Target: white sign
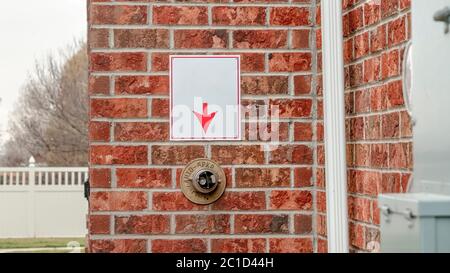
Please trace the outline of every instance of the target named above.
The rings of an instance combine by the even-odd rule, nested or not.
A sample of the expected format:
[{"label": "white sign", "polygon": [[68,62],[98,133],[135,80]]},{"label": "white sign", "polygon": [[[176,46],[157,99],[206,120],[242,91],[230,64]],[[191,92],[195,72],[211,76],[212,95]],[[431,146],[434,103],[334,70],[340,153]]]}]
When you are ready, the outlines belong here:
[{"label": "white sign", "polygon": [[241,140],[240,78],[240,57],[225,55],[211,56],[178,55],[170,57],[170,97],[171,101],[170,122],[171,128],[170,139],[175,141],[198,140]]}]

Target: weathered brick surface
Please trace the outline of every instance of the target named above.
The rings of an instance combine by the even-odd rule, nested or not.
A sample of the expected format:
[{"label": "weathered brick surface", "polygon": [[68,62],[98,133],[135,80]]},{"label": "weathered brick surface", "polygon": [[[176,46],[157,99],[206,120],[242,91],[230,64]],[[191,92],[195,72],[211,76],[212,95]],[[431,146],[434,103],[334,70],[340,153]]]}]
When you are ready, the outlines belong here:
[{"label": "weathered brick surface", "polygon": [[401,66],[405,45],[411,38],[409,21],[411,0],[366,0],[362,1],[348,0],[344,2],[344,47],[346,80],[348,159],[348,173],[349,195],[348,202],[350,222],[350,236],[352,249],[364,252],[371,241],[379,241],[379,214],[377,206],[377,193],[396,193],[406,191],[412,168],[412,139],[411,120],[405,110],[402,92]]},{"label": "weathered brick surface", "polygon": [[147,240],[137,239],[100,239],[98,240],[89,240],[89,251],[93,253],[147,253]]},{"label": "weathered brick surface", "polygon": [[212,252],[217,253],[266,253],[266,239],[254,238],[256,239],[212,239],[211,242]]},{"label": "weathered brick surface", "polygon": [[[315,243],[314,221],[316,180],[324,175],[316,166],[319,150],[315,147],[322,128],[316,119],[322,116],[317,97],[321,92],[320,78],[315,76],[321,59],[316,54],[316,4],[310,0],[257,0],[247,0],[121,1],[89,1],[89,65],[90,123],[89,127],[91,179],[93,188],[90,200],[89,233],[89,251],[95,252],[310,252],[316,249]],[[262,133],[253,138],[250,133],[254,124],[246,119],[242,127],[244,140],[239,142],[169,142],[169,55],[175,54],[241,55],[242,104],[247,107],[269,105],[279,108],[280,120],[266,128],[260,125],[255,128]],[[194,205],[181,194],[179,179],[183,168],[190,160],[205,157],[212,159],[223,165],[227,179],[227,188],[224,195],[217,203],[207,206]],[[279,128],[279,146],[264,152],[261,144],[273,144],[265,137],[264,132],[270,133]],[[395,91],[386,92],[386,107],[399,103]],[[406,150],[393,147],[400,159]],[[380,130],[380,134],[392,134],[392,130]],[[394,27],[401,28],[402,22],[398,22]],[[393,36],[390,43],[399,43]],[[396,73],[387,68],[386,74]],[[401,118],[399,126],[405,127]]]}]

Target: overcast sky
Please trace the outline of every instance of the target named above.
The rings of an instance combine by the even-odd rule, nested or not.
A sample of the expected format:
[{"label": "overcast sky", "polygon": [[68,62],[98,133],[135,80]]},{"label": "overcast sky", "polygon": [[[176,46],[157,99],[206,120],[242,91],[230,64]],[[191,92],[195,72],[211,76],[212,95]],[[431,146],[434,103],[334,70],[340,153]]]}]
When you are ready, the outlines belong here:
[{"label": "overcast sky", "polygon": [[0,135],[7,128],[8,116],[13,107],[20,89],[27,77],[27,73],[33,70],[35,60],[41,60],[50,54],[63,48],[75,39],[84,38],[86,34],[86,0],[22,0],[20,1],[2,1],[0,11],[0,78],[1,82],[0,87]]}]

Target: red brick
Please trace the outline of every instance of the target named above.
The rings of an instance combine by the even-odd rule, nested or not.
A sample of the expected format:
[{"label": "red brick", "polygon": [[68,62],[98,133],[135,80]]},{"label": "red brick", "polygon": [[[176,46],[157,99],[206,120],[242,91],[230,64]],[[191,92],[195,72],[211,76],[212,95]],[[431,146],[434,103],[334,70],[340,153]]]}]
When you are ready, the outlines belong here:
[{"label": "red brick", "polygon": [[[282,141],[289,141],[289,122],[284,122],[280,123],[276,122],[264,123],[266,122],[249,122],[245,124],[244,139],[250,141],[263,141],[267,142]],[[257,111],[251,113],[258,113]]]},{"label": "red brick", "polygon": [[348,16],[349,24],[349,32],[352,33],[353,33],[360,29],[364,26],[363,9],[363,7],[360,7],[349,12]]},{"label": "red brick", "polygon": [[179,234],[230,234],[230,215],[177,215],[175,219],[176,225],[175,233]]},{"label": "red brick", "polygon": [[92,142],[97,141],[101,141],[108,142],[110,139],[110,127],[112,125],[108,122],[90,122],[89,125],[89,140]]},{"label": "red brick", "polygon": [[258,53],[242,53],[240,54],[241,58],[241,71],[244,72],[263,72],[265,68],[265,59],[264,54]]},{"label": "red brick", "polygon": [[322,145],[318,145],[317,148],[317,161],[319,165],[325,165],[325,155],[324,146]]},{"label": "red brick", "polygon": [[288,94],[289,88],[288,81],[288,77],[282,76],[243,76],[241,83],[241,90],[244,94],[255,95],[283,94]]},{"label": "red brick", "polygon": [[153,24],[160,25],[208,25],[208,11],[206,7],[196,6],[153,6]]},{"label": "red brick", "polygon": [[143,72],[147,70],[147,55],[144,53],[137,52],[135,53],[90,53],[90,72],[99,72],[103,71],[108,72],[118,72],[139,71]]},{"label": "red brick", "polygon": [[317,214],[316,217],[316,229],[318,234],[322,236],[327,236],[327,230],[326,215]]},{"label": "red brick", "polygon": [[371,164],[371,160],[373,160],[374,159],[370,157],[373,156],[373,150],[371,154],[371,149],[370,145],[364,144],[356,144],[354,147],[354,165],[358,167],[369,167]]},{"label": "red brick", "polygon": [[111,186],[111,170],[109,169],[95,169],[91,168],[89,174],[89,178],[90,186],[93,188],[110,188]]},{"label": "red brick", "polygon": [[216,25],[232,26],[237,25],[264,25],[266,20],[266,11],[264,7],[232,7],[221,6],[217,7],[212,7],[212,16],[213,24]]},{"label": "red brick", "polygon": [[262,187],[290,187],[290,168],[248,168],[244,169],[240,168],[235,169],[236,182],[236,186],[241,188]]},{"label": "red brick", "polygon": [[370,164],[372,167],[376,167],[380,168],[387,167],[388,163],[388,145],[386,144],[372,144],[370,148]]},{"label": "red brick", "polygon": [[360,224],[355,224],[351,222],[350,222],[349,226],[350,242],[352,246],[362,249],[365,247],[365,231],[364,226],[363,226]]},{"label": "red brick", "polygon": [[109,46],[109,30],[107,29],[91,29],[89,33],[89,48],[108,48]]},{"label": "red brick", "polygon": [[309,49],[310,47],[310,30],[306,29],[307,30],[293,30],[292,33],[292,47],[296,49]]},{"label": "red brick", "polygon": [[297,76],[294,76],[294,89],[295,95],[303,95],[310,94],[312,90],[312,76],[308,75],[307,76],[301,75]]},{"label": "red brick", "polygon": [[382,136],[385,138],[398,138],[400,135],[400,117],[398,111],[397,113],[393,113],[384,115],[382,117]]},{"label": "red brick", "polygon": [[326,192],[322,191],[317,191],[315,200],[316,206],[317,211],[322,213],[326,213],[327,209],[326,202]]},{"label": "red brick", "polygon": [[354,38],[344,41],[343,48],[344,46],[344,63],[347,64],[353,61],[354,59]]},{"label": "red brick", "polygon": [[386,95],[387,107],[390,108],[394,108],[399,107],[404,105],[402,81],[397,81],[393,82],[390,82],[387,86]]},{"label": "red brick", "polygon": [[349,139],[352,140],[363,140],[364,138],[365,125],[364,124],[364,118],[362,117],[356,117],[358,118],[353,118],[349,120],[347,125],[349,128],[349,134],[350,132]]},{"label": "red brick", "polygon": [[376,115],[374,116],[370,116],[365,119],[366,125],[365,136],[367,140],[376,140],[381,138],[381,120],[380,116]]},{"label": "red brick", "polygon": [[381,15],[380,10],[380,6],[379,1],[370,1],[364,5],[364,11],[365,21],[365,25],[371,25],[376,23],[379,22]]},{"label": "red brick", "polygon": [[398,11],[399,5],[399,1],[397,0],[383,0],[385,1],[381,1],[381,12],[382,18],[384,18],[396,13]]},{"label": "red brick", "polygon": [[348,199],[348,207],[349,215],[350,219],[358,221],[366,222],[367,223],[371,223],[372,219],[371,218],[371,201],[365,198],[351,197],[351,195]]},{"label": "red brick", "polygon": [[366,113],[370,111],[370,105],[371,95],[369,90],[361,90],[363,91],[359,91],[355,92],[354,104],[354,109],[355,113]]},{"label": "red brick", "polygon": [[287,31],[281,30],[238,30],[233,32],[233,47],[241,49],[257,49],[278,48],[287,48]]},{"label": "red brick", "polygon": [[[147,193],[143,192],[92,192],[90,198],[90,210],[93,211],[141,211],[147,208]],[[132,200],[132,202],[129,201]]]},{"label": "red brick", "polygon": [[373,58],[371,58],[364,61],[364,81],[365,83],[369,83],[380,80],[381,76],[381,58],[377,57]]},{"label": "red brick", "polygon": [[108,215],[89,215],[89,221],[88,219],[89,224],[89,228],[90,234],[96,234],[94,235],[105,234],[109,234],[110,232],[110,216]]},{"label": "red brick", "polygon": [[323,142],[324,138],[324,124],[322,123],[316,123],[316,137],[317,141],[322,142]]},{"label": "red brick", "polygon": [[95,118],[145,118],[147,115],[147,99],[115,98],[109,99],[91,99],[91,116]]},{"label": "red brick", "polygon": [[349,193],[360,194],[368,195],[374,197],[380,193],[379,189],[379,185],[382,180],[382,175],[380,172],[374,171],[350,170],[348,173],[348,189]]},{"label": "red brick", "polygon": [[351,115],[355,114],[355,103],[354,98],[355,100],[354,92],[350,92],[352,93],[348,93],[344,94],[345,110],[346,115]]},{"label": "red brick", "polygon": [[305,145],[284,145],[282,146],[278,146],[277,149],[271,152],[270,153],[269,163],[274,164],[313,164],[313,150],[309,147]]},{"label": "red brick", "polygon": [[265,192],[225,192],[222,198],[217,201],[217,202],[213,204],[213,209],[216,210],[226,211],[247,210],[264,210],[266,206],[265,197]]},{"label": "red brick", "polygon": [[147,20],[147,6],[134,6],[116,5],[112,6],[108,5],[90,5],[90,24],[112,24],[127,25],[146,24]]},{"label": "red brick", "polygon": [[232,145],[223,146],[213,145],[211,148],[212,160],[214,160],[221,164],[227,165],[228,164],[264,164],[264,152],[259,145],[246,145],[242,146]]},{"label": "red brick", "polygon": [[228,40],[228,32],[225,30],[175,30],[174,33],[175,44],[175,48],[183,49],[198,48],[198,49],[213,48],[219,49],[223,48],[227,48]]},{"label": "red brick", "polygon": [[393,51],[387,52],[382,54],[382,78],[384,79],[392,77],[397,76],[400,74],[400,60],[399,51],[397,50],[391,50]]},{"label": "red brick", "polygon": [[369,53],[369,32],[364,32],[363,34],[355,36],[354,39],[354,50],[355,58],[358,59],[365,56]]},{"label": "red brick", "polygon": [[156,145],[152,147],[152,164],[157,165],[173,165],[186,164],[195,159],[199,158],[203,158],[205,155],[205,151],[203,146],[196,145],[186,146],[164,146]]},{"label": "red brick", "polygon": [[400,113],[401,117],[401,137],[408,138],[412,137],[413,136],[412,125],[412,119],[409,113],[405,111]]},{"label": "red brick", "polygon": [[307,215],[299,214],[294,216],[294,229],[296,234],[308,234],[312,233],[313,229],[312,228],[312,217],[311,215]]},{"label": "red brick", "polygon": [[325,240],[321,238],[319,238],[317,242],[317,252],[320,253],[328,253],[328,244],[327,240]]},{"label": "red brick", "polygon": [[383,25],[378,27],[370,33],[371,45],[371,53],[376,52],[385,49],[387,45],[387,29],[386,25]]},{"label": "red brick", "polygon": [[402,193],[405,193],[410,192],[410,184],[412,181],[412,174],[410,173],[402,173],[401,178],[401,187]]},{"label": "red brick", "polygon": [[166,234],[170,232],[170,227],[169,216],[157,215],[146,215],[142,216],[122,216],[124,217],[116,216],[115,219],[115,234],[132,234],[145,235]]},{"label": "red brick", "polygon": [[313,244],[312,239],[308,238],[285,238],[281,239],[270,239],[269,241],[269,245],[270,253],[312,253],[313,251]]},{"label": "red brick", "polygon": [[308,99],[277,99],[275,100],[271,100],[270,103],[271,111],[276,112],[278,109],[279,118],[306,118],[312,116],[312,100]]},{"label": "red brick", "polygon": [[267,233],[271,234],[280,233],[288,233],[289,229],[289,224],[288,215],[235,215],[235,233],[249,234],[262,233]]},{"label": "red brick", "polygon": [[[362,62],[364,63],[359,63],[351,66],[349,67],[350,71],[350,83],[351,87],[357,87],[364,84],[365,77],[364,70],[364,64],[366,63]],[[369,74],[369,71],[367,72],[368,74],[366,75],[376,75],[376,71],[375,69],[373,73],[371,69],[370,74]]]},{"label": "red brick", "polygon": [[194,204],[185,197],[183,193],[179,192],[154,192],[152,197],[153,201],[153,210],[158,211],[186,211],[201,210],[205,210],[209,207],[205,206],[202,206]]},{"label": "red brick", "polygon": [[170,188],[172,179],[171,178],[171,169],[116,169],[117,181],[117,187],[122,188]]},{"label": "red brick", "polygon": [[144,165],[148,163],[148,146],[112,146],[104,145],[102,146],[91,146],[90,155],[90,160],[91,164],[98,165]]},{"label": "red brick", "polygon": [[131,142],[135,141],[140,142],[144,141],[148,142],[159,141],[167,141],[169,138],[169,124],[167,123],[154,122],[150,123],[141,122],[127,123],[124,122],[120,123],[116,123],[114,130],[114,137],[116,141],[126,141]]},{"label": "red brick", "polygon": [[113,240],[107,239],[102,240],[89,240],[89,248],[90,252],[95,253],[147,253],[147,240],[139,239],[117,239]]},{"label": "red brick", "polygon": [[400,173],[383,173],[382,176],[381,189],[381,193],[385,194],[394,193],[401,193],[402,186],[401,175]]},{"label": "red brick", "polygon": [[264,253],[266,246],[266,239],[255,239],[211,239],[211,251],[214,253]]},{"label": "red brick", "polygon": [[205,253],[207,250],[206,241],[201,239],[188,239],[168,240],[160,239],[158,240],[152,240],[151,243],[152,249],[152,253]]},{"label": "red brick", "polygon": [[390,47],[397,45],[406,41],[407,39],[406,21],[406,17],[402,17],[402,18],[397,19],[388,23],[388,43]]},{"label": "red brick", "polygon": [[378,207],[378,201],[374,201],[372,202],[373,222],[374,224],[379,225],[380,223],[380,211]]},{"label": "red brick", "polygon": [[400,4],[400,10],[402,10],[406,9],[411,8],[411,0],[400,0],[399,6]]},{"label": "red brick", "polygon": [[101,95],[105,95],[109,94],[110,90],[110,81],[109,77],[105,76],[90,76],[89,79],[88,88],[90,96],[91,95],[96,95],[100,94]]},{"label": "red brick", "polygon": [[312,124],[310,123],[300,123],[296,122],[294,125],[294,141],[312,141],[313,137],[313,133]]},{"label": "red brick", "polygon": [[310,12],[309,8],[297,7],[272,7],[270,13],[270,25],[287,26],[303,26],[310,25]]},{"label": "red brick", "polygon": [[312,207],[312,196],[311,192],[307,191],[300,191],[296,190],[292,191],[283,191],[277,190],[271,192],[270,199],[270,208],[276,210],[310,210]]},{"label": "red brick", "polygon": [[152,109],[151,116],[157,118],[168,118],[169,116],[170,109],[169,104],[169,99],[155,98],[153,99],[152,100],[151,105]]},{"label": "red brick", "polygon": [[169,31],[162,29],[115,29],[114,32],[114,48],[147,48],[151,49],[158,48],[169,48]]},{"label": "red brick", "polygon": [[311,71],[312,57],[310,53],[271,53],[269,56],[269,68],[270,72],[296,72]]},{"label": "red brick", "polygon": [[311,168],[296,168],[294,171],[294,175],[295,187],[308,187],[312,186],[312,183],[313,173]]},{"label": "red brick", "polygon": [[115,85],[115,94],[147,94],[164,95],[168,95],[169,91],[169,77],[165,76],[122,76],[116,78]]},{"label": "red brick", "polygon": [[411,169],[413,164],[412,153],[412,144],[410,143],[395,143],[389,145],[389,166],[390,168],[399,169]]}]

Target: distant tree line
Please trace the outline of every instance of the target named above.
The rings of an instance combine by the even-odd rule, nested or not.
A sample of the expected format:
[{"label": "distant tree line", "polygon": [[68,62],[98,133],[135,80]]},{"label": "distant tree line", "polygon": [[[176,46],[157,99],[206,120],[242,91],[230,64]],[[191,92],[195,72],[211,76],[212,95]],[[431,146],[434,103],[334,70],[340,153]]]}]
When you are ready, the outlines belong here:
[{"label": "distant tree line", "polygon": [[87,127],[88,119],[88,96],[87,92],[88,72],[88,60],[86,46],[84,42],[76,42],[58,55],[49,56],[45,62],[37,62],[35,68],[27,79],[10,119],[7,131],[10,137],[3,145],[0,161],[1,166],[15,166],[26,165],[30,156],[34,157],[38,164],[52,166],[86,166],[88,161],[88,131]]}]

